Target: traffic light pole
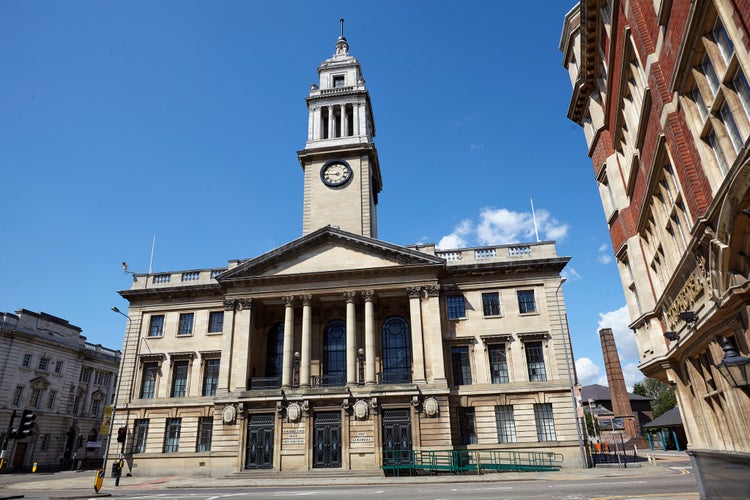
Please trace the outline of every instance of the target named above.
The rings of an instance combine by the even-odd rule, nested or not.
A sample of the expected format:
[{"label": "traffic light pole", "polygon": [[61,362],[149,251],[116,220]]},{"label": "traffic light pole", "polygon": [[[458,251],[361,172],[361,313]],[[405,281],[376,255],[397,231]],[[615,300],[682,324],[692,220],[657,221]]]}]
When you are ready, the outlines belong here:
[{"label": "traffic light pole", "polygon": [[13,410],[10,419],[7,430],[3,439],[2,443],[0,447],[0,469],[4,468],[5,460],[5,455],[7,444],[12,434],[13,428],[13,424],[15,420],[16,416],[16,410]]}]

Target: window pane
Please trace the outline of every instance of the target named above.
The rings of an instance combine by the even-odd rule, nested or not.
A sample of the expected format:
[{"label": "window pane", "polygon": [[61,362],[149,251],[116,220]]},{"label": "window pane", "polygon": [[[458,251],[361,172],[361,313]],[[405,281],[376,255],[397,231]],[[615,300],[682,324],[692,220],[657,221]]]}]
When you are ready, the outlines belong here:
[{"label": "window pane", "polygon": [[171,397],[184,397],[186,394],[186,387],[188,371],[188,361],[176,361],[173,366],[173,375],[171,393]]},{"label": "window pane", "polygon": [[730,139],[736,153],[738,153],[741,149],[743,145],[743,141],[733,115],[726,102],[720,108],[721,118],[725,125]]},{"label": "window pane", "polygon": [[720,83],[718,77],[716,73],[713,65],[710,59],[706,53],[703,58],[701,63],[701,67],[706,78],[713,95],[716,96]]},{"label": "window pane", "polygon": [[495,316],[500,315],[500,309],[499,292],[492,292],[490,293],[483,293],[482,296],[483,310],[484,316]]},{"label": "window pane", "polygon": [[209,359],[205,361],[204,370],[203,386],[202,395],[205,396],[215,396],[218,384],[219,369],[220,359]]},{"label": "window pane", "polygon": [[458,319],[465,318],[465,306],[464,299],[463,295],[455,295],[453,296],[449,296],[446,298],[447,306],[447,313],[449,319]]},{"label": "window pane", "polygon": [[266,377],[281,377],[283,369],[283,351],[284,329],[284,323],[277,323],[269,332],[267,348],[267,354]]},{"label": "window pane", "polygon": [[193,331],[193,313],[184,313],[180,315],[178,333],[178,335],[192,335]]},{"label": "window pane", "polygon": [[533,342],[526,342],[524,345],[526,353],[528,372],[530,381],[545,381],[547,380],[542,343],[541,341],[537,341]]},{"label": "window pane", "polygon": [[453,381],[454,385],[467,385],[472,383],[470,359],[468,346],[455,346],[451,348],[453,375]]},{"label": "window pane", "polygon": [[465,445],[468,444],[477,444],[477,437],[475,425],[475,408],[457,407],[458,413],[459,437],[459,444]]},{"label": "window pane", "polygon": [[728,165],[725,158],[722,150],[721,145],[715,132],[712,130],[708,136],[708,140],[715,157],[720,168],[723,174],[726,174],[728,170]]},{"label": "window pane", "polygon": [[144,453],[146,448],[146,442],[148,430],[149,423],[149,419],[137,419],[134,423],[134,432],[132,454],[140,453]]},{"label": "window pane", "polygon": [[394,316],[389,318],[383,323],[382,332],[382,339],[383,359],[382,364],[384,374],[383,383],[394,383],[411,382],[411,338],[408,323],[402,317]]},{"label": "window pane", "polygon": [[214,311],[209,313],[209,322],[208,333],[219,333],[223,331],[223,327],[224,311]]},{"label": "window pane", "polygon": [[533,290],[518,290],[517,293],[519,305],[519,311],[521,314],[528,313],[532,313],[536,312],[535,298]]},{"label": "window pane", "polygon": [[161,337],[163,334],[164,315],[157,315],[151,317],[149,330],[148,337]]},{"label": "window pane", "polygon": [[163,451],[164,453],[173,452],[179,452],[179,442],[181,426],[181,418],[171,418],[167,420],[165,431],[165,435]]},{"label": "window pane", "polygon": [[702,120],[705,121],[708,116],[708,111],[699,89],[697,85],[694,85],[692,92],[692,97],[697,107]]},{"label": "window pane", "polygon": [[212,417],[200,417],[198,425],[198,435],[196,447],[196,452],[206,452],[211,450],[213,419]]},{"label": "window pane", "polygon": [[734,86],[737,93],[739,97],[749,121],[750,119],[750,85],[747,80],[747,79],[742,71],[738,71],[738,72],[733,81]]},{"label": "window pane", "polygon": [[505,348],[505,344],[488,345],[491,373],[491,383],[509,383],[509,375]]},{"label": "window pane", "polygon": [[721,21],[717,18],[716,22],[712,31],[714,39],[719,47],[723,59],[725,63],[728,63],[734,50],[732,41],[730,39]]},{"label": "window pane", "polygon": [[495,406],[495,412],[498,440],[499,443],[511,443],[516,442],[516,431],[513,407],[512,405]]},{"label": "window pane", "polygon": [[158,370],[158,363],[145,363],[143,369],[143,373],[141,391],[141,398],[149,399],[154,397],[155,387]]},{"label": "window pane", "polygon": [[547,441],[556,441],[556,434],[551,404],[546,403],[544,404],[534,404],[534,411],[537,433],[538,441],[542,442]]},{"label": "window pane", "polygon": [[346,325],[344,321],[338,320],[334,320],[329,323],[325,331],[324,348],[324,358],[323,373],[329,378],[324,382],[330,385],[345,385],[346,381]]}]

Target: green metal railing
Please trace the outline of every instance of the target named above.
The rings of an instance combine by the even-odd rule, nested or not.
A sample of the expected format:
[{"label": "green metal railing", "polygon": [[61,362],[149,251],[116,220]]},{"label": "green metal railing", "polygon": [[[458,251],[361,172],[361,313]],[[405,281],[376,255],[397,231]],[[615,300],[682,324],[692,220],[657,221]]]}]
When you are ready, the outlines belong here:
[{"label": "green metal railing", "polygon": [[383,462],[382,469],[386,472],[391,472],[395,475],[399,475],[403,472],[410,475],[423,473],[430,474],[445,472],[457,474],[464,473],[476,473],[509,471],[554,471],[560,468],[562,461],[562,455],[549,452],[535,452],[500,450],[401,450],[397,451],[383,451]]}]

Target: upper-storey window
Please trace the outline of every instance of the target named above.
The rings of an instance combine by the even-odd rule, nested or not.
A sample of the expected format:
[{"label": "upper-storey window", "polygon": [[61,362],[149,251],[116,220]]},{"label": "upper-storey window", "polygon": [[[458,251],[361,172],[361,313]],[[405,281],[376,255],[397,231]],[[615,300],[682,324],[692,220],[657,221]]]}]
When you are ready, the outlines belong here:
[{"label": "upper-storey window", "polygon": [[447,313],[449,319],[461,319],[466,317],[465,308],[465,303],[463,295],[451,295],[446,297]]},{"label": "upper-storey window", "polygon": [[536,308],[534,292],[533,290],[518,290],[517,293],[519,307],[519,311],[521,314],[532,313],[536,313]]},{"label": "upper-storey window", "polygon": [[181,313],[179,319],[178,335],[185,335],[185,336],[193,334],[193,327],[194,313]]},{"label": "upper-storey window", "polygon": [[734,51],[734,46],[724,26],[718,18],[717,18],[712,31],[712,36],[720,50],[720,53],[725,63],[728,64],[732,54]]},{"label": "upper-storey window", "polygon": [[143,363],[140,397],[146,399],[155,398],[156,383],[158,375],[159,363],[153,362]]},{"label": "upper-storey window", "polygon": [[345,75],[334,75],[333,78],[333,87],[336,88],[341,88],[345,86]]},{"label": "upper-storey window", "polygon": [[148,334],[149,337],[163,337],[164,315],[155,315],[150,317],[150,324]]},{"label": "upper-storey window", "polygon": [[222,333],[223,329],[224,311],[211,311],[209,314],[209,320],[208,333]]},{"label": "upper-storey window", "polygon": [[32,354],[26,353],[28,354],[24,354],[22,362],[22,366],[26,367],[30,367],[32,359]]},{"label": "upper-storey window", "polygon": [[47,357],[42,356],[39,361],[38,368],[40,370],[44,370],[44,371],[48,370],[50,359]]},{"label": "upper-storey window", "polygon": [[487,293],[482,293],[482,298],[483,310],[484,316],[499,316],[501,312],[499,294],[499,292],[489,292]]}]

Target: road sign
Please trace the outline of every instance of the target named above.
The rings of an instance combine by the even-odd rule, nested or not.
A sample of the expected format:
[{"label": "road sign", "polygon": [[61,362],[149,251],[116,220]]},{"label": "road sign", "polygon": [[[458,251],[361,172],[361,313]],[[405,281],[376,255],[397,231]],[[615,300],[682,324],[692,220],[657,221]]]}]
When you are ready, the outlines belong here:
[{"label": "road sign", "polygon": [[94,485],[95,492],[98,493],[102,487],[103,481],[105,474],[105,469],[103,468],[99,468],[101,469],[97,469]]}]

